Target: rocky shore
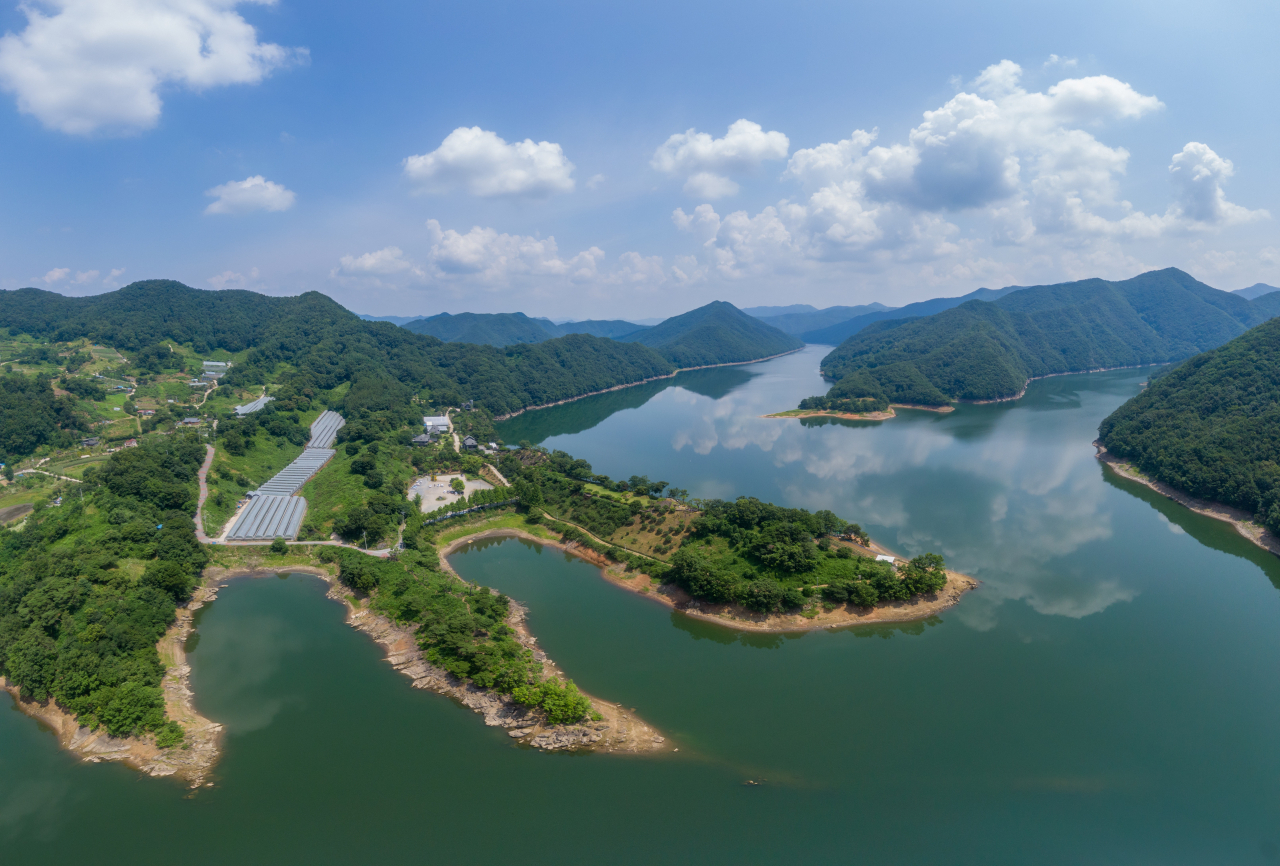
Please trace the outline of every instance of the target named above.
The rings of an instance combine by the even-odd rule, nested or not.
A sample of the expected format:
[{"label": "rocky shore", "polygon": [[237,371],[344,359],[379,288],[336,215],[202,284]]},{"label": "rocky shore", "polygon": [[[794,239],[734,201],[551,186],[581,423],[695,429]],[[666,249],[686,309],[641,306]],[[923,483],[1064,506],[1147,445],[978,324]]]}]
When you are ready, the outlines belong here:
[{"label": "rocky shore", "polygon": [[155,745],[154,738],[114,738],[103,727],[95,731],[79,724],[73,715],[51,700],[40,702],[21,698],[18,687],[0,677],[0,686],[12,696],[18,709],[51,728],[62,747],[89,763],[119,762],[152,776],[178,778],[193,788],[209,785],[208,776],[219,755],[223,727],[196,713],[189,683],[190,668],[186,661],[184,645],[192,630],[193,612],[216,597],[217,587],[206,585],[197,590],[188,604],[177,611],[177,618],[156,647],[167,668],[162,683],[168,717],[182,725],[186,732],[184,745],[164,750]]},{"label": "rocky shore", "polygon": [[1263,526],[1255,522],[1251,513],[1220,503],[1195,498],[1167,484],[1151,479],[1135,467],[1112,454],[1099,441],[1095,441],[1096,457],[1102,464],[1122,477],[1143,485],[1197,513],[1229,523],[1244,537],[1256,545],[1276,555],[1280,555],[1280,539]]},{"label": "rocky shore", "polygon": [[[486,726],[505,728],[511,738],[531,747],[549,750],[586,750],[602,752],[645,753],[671,750],[666,738],[625,708],[589,695],[592,708],[603,718],[571,725],[547,725],[539,712],[522,706],[511,698],[457,679],[428,661],[418,646],[413,626],[402,626],[370,610],[328,571],[318,567],[288,566],[272,569],[208,570],[218,572],[210,577],[218,581],[235,577],[262,576],[283,572],[311,574],[329,583],[328,597],[345,606],[347,624],[365,633],[383,648],[391,667],[409,678],[414,688],[426,689],[445,696],[483,716]],[[524,608],[512,600],[508,623],[516,633],[516,639],[533,652],[535,659],[542,663],[546,676],[564,678],[563,672],[537,645],[536,638],[528,631]]]},{"label": "rocky shore", "polygon": [[[948,570],[946,585],[936,593],[904,601],[896,601],[869,608],[839,605],[830,610],[820,609],[811,616],[787,613],[762,614],[735,604],[715,604],[694,598],[678,586],[660,583],[642,572],[626,572],[623,566],[592,550],[573,542],[551,541],[517,529],[482,530],[454,541],[441,551],[442,564],[453,571],[444,558],[472,541],[497,537],[519,537],[562,550],[599,567],[602,576],[614,585],[642,595],[691,617],[736,629],[761,632],[794,632],[846,627],[864,624],[908,622],[932,617],[956,605],[964,594],[978,587],[980,582],[971,576]],[[888,554],[887,550],[873,543],[870,552]]]}]

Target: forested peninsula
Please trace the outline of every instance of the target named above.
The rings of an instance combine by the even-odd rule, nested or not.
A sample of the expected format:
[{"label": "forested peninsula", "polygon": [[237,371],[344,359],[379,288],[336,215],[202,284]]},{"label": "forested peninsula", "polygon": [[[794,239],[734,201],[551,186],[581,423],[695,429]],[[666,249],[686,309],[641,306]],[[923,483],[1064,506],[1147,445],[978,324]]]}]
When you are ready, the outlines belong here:
[{"label": "forested peninsula", "polygon": [[854,412],[883,411],[891,403],[939,406],[954,401],[993,401],[1018,397],[1031,379],[1050,375],[1176,361],[1220,345],[1280,312],[1280,292],[1252,300],[1214,289],[1171,267],[1114,283],[1098,279],[1019,289],[990,302],[974,300],[932,316],[876,322],[855,334],[822,359],[822,373],[835,382],[829,393],[803,402],[801,408]]},{"label": "forested peninsula", "polygon": [[[220,725],[194,713],[182,649],[196,608],[210,602],[230,575],[295,570],[324,576],[354,624],[376,639],[414,684],[452,697],[533,747],[648,751],[663,747],[663,737],[616,705],[583,694],[537,647],[516,601],[458,578],[445,558],[454,545],[477,534],[516,531],[561,546],[601,566],[607,578],[688,612],[735,627],[784,630],[925,617],[952,604],[974,582],[949,572],[935,554],[896,561],[842,518],[745,499],[696,501],[666,481],[608,479],[569,455],[532,446],[503,447],[492,423],[496,409],[636,377],[668,376],[678,362],[742,363],[754,352],[791,351],[797,341],[721,303],[675,319],[648,345],[573,335],[505,349],[439,341],[386,323],[364,322],[319,294],[273,299],[245,292],[202,292],[161,280],[94,297],[73,299],[31,289],[0,293],[0,407],[0,678],[24,711],[51,722],[63,743],[88,760],[123,760],[145,771],[201,784],[217,755]],[[309,507],[293,538],[208,544],[245,512],[247,498],[307,448],[317,418],[336,411],[346,422],[299,493]],[[448,475],[464,493],[446,504],[424,501],[422,481]],[[423,436],[423,414],[448,413],[448,435]]]},{"label": "forested peninsula", "polygon": [[1153,378],[1148,387],[1107,417],[1099,427],[1099,441],[1114,458],[1125,461],[1149,478],[1199,499],[1231,506],[1275,534],[1280,535],[1280,319],[1272,319],[1217,348],[1191,358],[1175,368]]}]

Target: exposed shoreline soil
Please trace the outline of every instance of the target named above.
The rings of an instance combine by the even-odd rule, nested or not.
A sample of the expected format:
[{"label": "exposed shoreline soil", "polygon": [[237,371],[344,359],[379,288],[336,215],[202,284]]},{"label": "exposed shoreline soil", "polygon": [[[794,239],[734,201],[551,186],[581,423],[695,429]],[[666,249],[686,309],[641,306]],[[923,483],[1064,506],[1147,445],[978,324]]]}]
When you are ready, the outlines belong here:
[{"label": "exposed shoreline soil", "polygon": [[951,405],[939,406],[931,406],[915,404],[904,404],[892,403],[888,410],[862,413],[851,413],[828,410],[808,410],[798,412],[794,410],[766,415],[760,417],[775,419],[820,417],[829,417],[850,420],[861,420],[882,421],[896,417],[896,408],[930,411],[944,414],[955,411],[955,407]]},{"label": "exposed shoreline soil", "polygon": [[[597,566],[602,576],[612,584],[646,597],[688,616],[729,628],[759,632],[791,632],[820,630],[868,624],[905,622],[929,618],[956,605],[964,594],[978,586],[980,582],[969,576],[947,570],[948,584],[937,593],[907,601],[894,602],[869,609],[840,605],[829,611],[821,610],[812,618],[797,614],[761,614],[734,604],[713,604],[692,598],[680,587],[660,584],[641,572],[626,573],[623,566],[579,544],[544,539],[518,529],[503,528],[480,531],[453,541],[441,551],[441,560],[472,541],[486,538],[511,537],[521,538],[562,550]],[[873,552],[889,553],[878,546],[872,547]]]},{"label": "exposed shoreline soil", "polygon": [[802,346],[795,349],[769,356],[745,361],[700,366],[678,369],[669,374],[665,374],[586,393],[562,400],[523,408],[519,410],[494,417],[495,422],[505,421],[527,412],[566,404],[589,397],[621,390],[655,381],[672,378],[683,372],[758,363],[792,354],[806,347]]},{"label": "exposed shoreline soil", "polygon": [[[218,582],[240,577],[259,577],[281,573],[300,573],[319,577],[329,585],[327,596],[344,606],[346,624],[367,634],[383,648],[392,667],[412,680],[412,687],[437,692],[482,715],[487,726],[505,728],[509,736],[523,744],[539,749],[632,753],[670,751],[672,747],[663,736],[624,707],[587,695],[594,710],[603,717],[600,721],[585,720],[573,725],[547,725],[538,714],[513,701],[510,697],[462,681],[428,662],[417,643],[412,626],[402,626],[374,612],[342,585],[331,571],[313,566],[249,566],[242,568],[205,570]],[[525,622],[526,609],[513,600],[507,622],[516,633],[516,639],[534,653],[547,675],[565,678],[561,669],[539,649]],[[448,572],[457,576],[441,555],[441,561]]]},{"label": "exposed shoreline soil", "polygon": [[1097,448],[1096,458],[1112,471],[1124,478],[1141,484],[1199,514],[1229,523],[1246,539],[1265,550],[1280,556],[1280,539],[1264,527],[1253,521],[1253,515],[1240,509],[1220,503],[1195,498],[1169,485],[1145,476],[1140,470],[1110,453],[1098,440],[1092,444]]},{"label": "exposed shoreline soil", "polygon": [[194,788],[212,785],[207,779],[219,756],[223,726],[206,719],[195,710],[189,682],[190,669],[183,646],[191,633],[193,612],[217,597],[217,587],[207,583],[196,590],[188,604],[177,610],[176,619],[156,646],[167,669],[161,683],[168,717],[182,725],[186,731],[184,746],[162,749],[156,746],[153,738],[113,738],[103,727],[94,732],[78,724],[74,716],[51,699],[41,702],[21,698],[18,687],[0,677],[0,687],[9,693],[20,711],[50,727],[62,747],[89,763],[119,762],[152,776],[174,776]]},{"label": "exposed shoreline soil", "polygon": [[1038,380],[1063,376],[1131,369],[1138,369],[1144,367],[1158,365],[1163,362],[1154,362],[1148,364],[1130,365],[1070,371],[1049,374],[1029,378],[1020,391],[1014,395],[986,400],[956,401],[973,405],[982,405],[1013,401],[1023,397],[1030,383]]}]

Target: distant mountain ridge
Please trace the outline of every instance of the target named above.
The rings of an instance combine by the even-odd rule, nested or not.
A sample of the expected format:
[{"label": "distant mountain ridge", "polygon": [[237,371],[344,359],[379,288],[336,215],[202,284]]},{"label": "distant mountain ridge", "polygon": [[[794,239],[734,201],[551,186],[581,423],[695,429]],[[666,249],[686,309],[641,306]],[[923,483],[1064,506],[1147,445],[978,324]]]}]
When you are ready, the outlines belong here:
[{"label": "distant mountain ridge", "polygon": [[1280,312],[1280,292],[1251,300],[1207,286],[1174,267],[1114,283],[1096,279],[1046,286],[1008,288],[994,301],[972,300],[930,316],[875,322],[846,340],[822,360],[823,374],[836,381],[827,398],[940,405],[956,400],[995,400],[1016,397],[1031,378],[1056,373],[1174,361],[1217,346]]},{"label": "distant mountain ridge", "polygon": [[572,334],[583,334],[614,339],[643,330],[643,326],[620,320],[589,320],[557,324],[546,318],[531,318],[523,313],[442,313],[434,316],[409,320],[400,326],[414,333],[430,335],[447,342],[460,342],[491,345],[499,348],[518,343],[535,343]]},{"label": "distant mountain ridge", "polygon": [[748,315],[731,304],[723,301],[715,301],[690,312],[665,320],[660,324],[623,338],[624,342],[634,342],[651,347],[676,366],[686,368],[751,361],[802,348],[803,341]]},{"label": "distant mountain ridge", "polygon": [[[809,331],[829,327],[856,317],[879,312],[885,312],[895,309],[876,302],[857,306],[835,306],[817,310],[809,305],[794,305],[790,307],[760,308],[752,308],[758,310],[791,310],[791,312],[770,314],[768,315],[748,313],[768,324],[794,336],[799,336]],[[808,306],[808,310],[799,309]]]},{"label": "distant mountain ridge", "polygon": [[846,320],[802,332],[798,335],[807,343],[816,344],[838,345],[846,339],[876,322],[932,315],[958,306],[971,300],[992,301],[1025,288],[1021,286],[1010,286],[996,290],[981,288],[962,296],[930,299],[895,308],[887,308],[850,317]]},{"label": "distant mountain ridge", "polygon": [[1272,293],[1280,290],[1279,288],[1262,283],[1257,283],[1243,289],[1236,290],[1232,293],[1250,300],[1253,300],[1264,295]]}]

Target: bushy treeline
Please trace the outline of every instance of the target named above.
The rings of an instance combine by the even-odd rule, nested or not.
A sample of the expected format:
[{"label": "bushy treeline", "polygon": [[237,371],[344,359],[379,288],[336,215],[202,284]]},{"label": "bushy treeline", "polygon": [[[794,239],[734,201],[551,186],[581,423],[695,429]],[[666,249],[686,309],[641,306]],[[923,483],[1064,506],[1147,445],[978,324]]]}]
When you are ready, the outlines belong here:
[{"label": "bushy treeline", "polygon": [[564,453],[527,448],[503,456],[502,467],[525,511],[569,540],[632,568],[642,569],[658,581],[678,583],[694,597],[714,603],[735,603],[762,613],[802,608],[819,599],[826,602],[870,606],[936,592],[947,583],[943,558],[935,554],[920,555],[901,568],[854,553],[853,548],[834,539],[845,536],[867,546],[869,539],[862,528],[825,509],[816,512],[779,506],[746,496],[731,502],[720,500],[690,500],[690,523],[679,520],[657,539],[667,544],[657,550],[661,554],[677,549],[667,564],[629,552],[607,540],[626,527],[654,527],[672,509],[669,503],[616,498],[587,490],[587,479],[597,481],[589,463]]},{"label": "bushy treeline", "polygon": [[1025,288],[990,302],[974,300],[935,315],[875,323],[851,336],[822,360],[823,374],[836,381],[827,397],[940,406],[955,400],[991,400],[1016,396],[1032,377],[1110,367],[1133,366],[1177,360],[1217,346],[1280,312],[1280,292],[1250,300],[1206,286],[1173,267],[1116,282],[1094,279],[1056,285]]},{"label": "bushy treeline", "polygon": [[321,551],[322,559],[339,563],[339,579],[355,591],[371,596],[371,608],[402,624],[415,624],[417,640],[429,661],[461,680],[510,696],[519,703],[542,710],[550,724],[572,724],[590,713],[590,704],[571,681],[564,682],[544,677],[541,663],[514,638],[515,631],[505,622],[510,612],[510,599],[487,588],[469,585],[440,570],[434,553],[405,552],[398,560],[382,561],[348,549],[327,547]]},{"label": "bushy treeline", "polygon": [[297,412],[286,410],[273,401],[260,410],[243,417],[228,416],[218,422],[217,437],[222,447],[231,455],[242,456],[254,448],[260,431],[280,442],[286,442],[295,446],[305,445],[310,439],[310,426],[303,425]]},{"label": "bushy treeline", "polygon": [[825,411],[855,414],[886,411],[890,405],[885,397],[873,398],[850,398],[827,395],[806,398],[801,400],[798,408],[802,410],[817,411]]},{"label": "bushy treeline", "polygon": [[42,445],[58,448],[70,447],[90,430],[90,422],[85,415],[77,411],[75,398],[54,396],[52,378],[43,375],[27,376],[16,373],[0,374],[0,462],[9,462],[12,458],[28,456]]},{"label": "bushy treeline", "polygon": [[673,365],[649,347],[576,334],[537,343],[505,347],[442,342],[436,338],[414,334],[388,322],[365,322],[320,293],[312,292],[293,298],[272,298],[245,291],[210,292],[193,289],[171,280],[137,282],[113,293],[72,299],[33,288],[0,293],[0,326],[46,339],[88,338],[127,350],[149,366],[165,364],[164,355],[153,350],[163,339],[191,345],[199,355],[221,348],[234,353],[252,350],[223,380],[234,386],[259,385],[278,378],[295,393],[328,391],[350,382],[343,410],[405,407],[410,396],[425,391],[437,405],[459,405],[470,398],[498,415],[672,372]]},{"label": "bushy treeline", "polygon": [[88,470],[82,488],[66,490],[61,507],[38,507],[28,518],[21,532],[0,531],[0,670],[29,697],[41,701],[52,698],[90,727],[105,726],[114,737],[153,732],[161,746],[177,745],[184,735],[180,726],[166,720],[160,683],[164,670],[155,646],[174,619],[176,604],[188,598],[208,557],[196,540],[191,515],[195,507],[196,475],[205,453],[195,436],[178,434],[116,453],[98,472]]},{"label": "bushy treeline", "polygon": [[1272,531],[1280,532],[1280,320],[1271,320],[1212,351],[1201,354],[1153,379],[1145,390],[1121,406],[1099,426],[1100,439],[1111,453],[1132,463],[1148,475],[1195,496],[1244,509]]}]

